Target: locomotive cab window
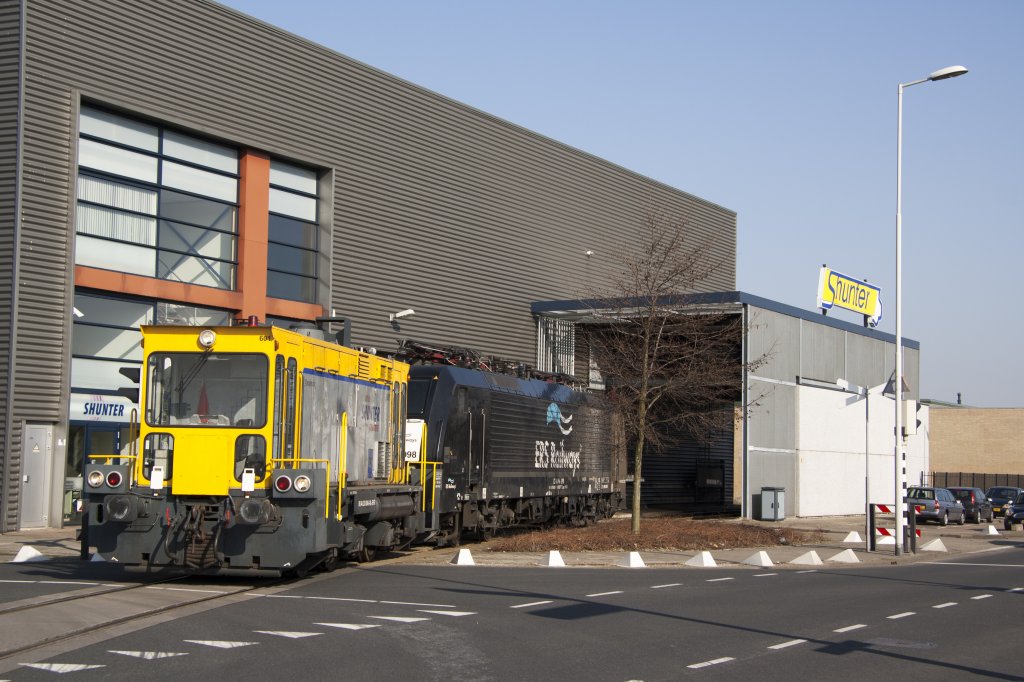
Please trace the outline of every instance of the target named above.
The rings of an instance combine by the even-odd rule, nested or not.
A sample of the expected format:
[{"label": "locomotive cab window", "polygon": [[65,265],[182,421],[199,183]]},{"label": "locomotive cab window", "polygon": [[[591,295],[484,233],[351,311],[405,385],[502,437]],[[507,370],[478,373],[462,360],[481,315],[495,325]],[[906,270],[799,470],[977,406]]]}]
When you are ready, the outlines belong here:
[{"label": "locomotive cab window", "polygon": [[436,382],[433,378],[410,378],[408,386],[408,418],[417,418],[421,419],[426,417],[426,411],[432,397]]},{"label": "locomotive cab window", "polygon": [[266,424],[267,410],[268,363],[265,356],[257,354],[233,354],[206,352],[189,353],[154,353],[148,358],[147,377],[146,422],[151,425],[258,428]]}]

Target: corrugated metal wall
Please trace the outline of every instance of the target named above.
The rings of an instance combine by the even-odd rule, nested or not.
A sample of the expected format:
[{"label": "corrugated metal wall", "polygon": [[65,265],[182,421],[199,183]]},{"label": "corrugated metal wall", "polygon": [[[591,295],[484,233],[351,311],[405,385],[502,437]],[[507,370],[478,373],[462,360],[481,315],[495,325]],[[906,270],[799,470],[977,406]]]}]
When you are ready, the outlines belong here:
[{"label": "corrugated metal wall", "polygon": [[0,531],[9,530],[12,521],[6,512],[14,507],[8,501],[17,497],[19,487],[17,475],[18,463],[9,453],[21,451],[12,448],[15,441],[9,399],[11,392],[9,363],[11,356],[14,326],[12,305],[15,288],[15,225],[16,203],[20,48],[21,27],[19,2],[5,1],[0,3],[0,451],[0,523]]},{"label": "corrugated metal wall", "polygon": [[[703,443],[684,435],[677,436],[678,440],[660,448],[646,447],[643,462],[641,493],[641,501],[644,506],[669,507],[695,512],[720,513],[732,508],[733,466],[733,433],[727,433],[715,438],[709,443]],[[713,465],[721,466],[721,487],[706,487],[699,484],[698,469]],[[633,451],[630,447],[630,471],[633,470]]]},{"label": "corrugated metal wall", "polygon": [[[469,345],[486,352],[533,362],[536,329],[529,307],[530,301],[573,298],[603,274],[602,263],[618,251],[651,203],[686,216],[694,236],[711,240],[724,267],[704,283],[708,292],[735,288],[735,213],[423,89],[206,0],[105,1],[27,0],[27,36],[23,165],[23,223],[20,288],[15,420],[58,421],[67,380],[69,289],[73,244],[71,216],[77,107],[80,97],[245,147],[323,168],[333,196],[330,295],[325,307],[353,320],[353,343],[392,349],[398,336]],[[393,329],[387,313],[414,307],[416,314]],[[1,459],[12,464],[18,443],[8,435]],[[1,22],[16,21],[18,3],[4,2]],[[11,316],[0,311],[0,344],[9,337]],[[4,71],[0,94],[9,94],[11,64]],[[9,189],[0,200],[0,212],[11,205]],[[10,112],[9,97],[0,102],[0,115]],[[0,255],[10,260],[15,249],[9,243]],[[0,120],[0,137],[11,130]]]}]

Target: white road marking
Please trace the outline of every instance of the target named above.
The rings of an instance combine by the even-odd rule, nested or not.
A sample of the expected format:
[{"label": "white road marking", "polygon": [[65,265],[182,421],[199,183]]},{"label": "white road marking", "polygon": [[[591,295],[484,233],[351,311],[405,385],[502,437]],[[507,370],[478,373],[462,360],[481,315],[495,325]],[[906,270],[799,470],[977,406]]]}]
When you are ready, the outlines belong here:
[{"label": "white road marking", "polygon": [[223,590],[207,590],[188,588],[180,588],[169,587],[165,588],[168,591],[177,591],[197,593],[222,594],[227,592]]},{"label": "white road marking", "polygon": [[622,594],[622,591],[610,591],[608,592],[596,593],[584,595],[587,597],[595,597],[611,595],[618,594]]},{"label": "white road marking", "polygon": [[956,562],[920,562],[932,565],[965,566],[999,567],[1012,568],[1024,568],[1024,564],[1002,564],[980,563]]},{"label": "white road marking", "polygon": [[268,598],[273,598],[294,599],[301,599],[305,597],[298,595],[285,595],[271,594],[269,595],[264,595]]},{"label": "white road marking", "polygon": [[849,626],[833,630],[833,632],[838,633],[843,633],[860,629],[867,627],[867,624],[857,624]]},{"label": "white road marking", "polygon": [[935,605],[931,608],[937,609],[941,609],[946,608],[957,605],[957,603],[955,602],[947,602],[941,604]]},{"label": "white road marking", "polygon": [[818,569],[809,569],[807,570],[803,570],[797,571],[795,572],[799,574],[808,573],[816,573]]},{"label": "white road marking", "polygon": [[652,586],[651,589],[658,589],[671,587],[680,586],[683,584],[679,583],[670,583],[672,584],[668,584]]},{"label": "white road marking", "polygon": [[380,627],[380,624],[359,624],[337,623],[318,622],[313,624],[341,629],[354,630],[359,630]]},{"label": "white road marking", "polygon": [[805,639],[796,639],[767,647],[768,649],[773,650],[778,650],[804,643],[808,640]]},{"label": "white road marking", "polygon": [[1018,587],[1016,588],[1012,588],[1007,591],[1009,592],[1017,592],[1024,591],[1024,587]]},{"label": "white road marking", "polygon": [[97,586],[99,585],[99,583],[93,582],[87,582],[65,581],[39,581],[39,584],[47,584],[70,585]]},{"label": "white road marking", "polygon": [[887,619],[893,619],[891,620],[899,619],[911,616],[916,615],[915,612],[902,612],[904,613],[895,614],[887,617]]},{"label": "white road marking", "polygon": [[371,618],[396,622],[405,623],[411,623],[431,620],[429,618],[413,617],[391,616],[368,616]]},{"label": "white road marking", "polygon": [[325,600],[336,601],[350,602],[371,603],[377,603],[376,600],[365,599],[345,598],[332,597],[312,596],[308,596],[307,599]]},{"label": "white road marking", "polygon": [[973,554],[984,553],[1003,550],[1013,548],[1010,546],[1002,546],[1000,547],[989,548],[965,553],[968,554]]},{"label": "white road marking", "polygon": [[393,601],[381,601],[380,604],[402,605],[419,606],[441,608],[455,608],[455,605],[440,604],[424,603],[417,603]]},{"label": "white road marking", "polygon": [[980,600],[992,597],[994,595],[990,594],[981,594],[983,595],[978,595],[970,598],[973,600]]},{"label": "white road marking", "polygon": [[[0,583],[11,583],[30,584],[34,584],[40,581],[32,580],[0,580]],[[32,665],[30,664],[23,664],[26,665]]]},{"label": "white road marking", "polygon": [[138,658],[146,660],[155,660],[188,655],[188,652],[170,652],[148,651],[134,651],[112,650],[107,650],[111,653]]},{"label": "white road marking", "polygon": [[435,614],[444,615],[455,617],[459,617],[471,615],[477,615],[476,612],[451,611],[447,610],[432,610],[418,609],[419,612]]},{"label": "white road marking", "polygon": [[762,577],[775,576],[779,574],[775,573],[766,573],[764,574],[755,574],[754,577]]},{"label": "white road marking", "polygon": [[721,658],[715,659],[708,661],[687,666],[688,668],[693,669],[697,669],[719,664],[735,660],[734,658],[730,657],[723,657]]},{"label": "white road marking", "polygon": [[258,642],[227,641],[217,640],[194,640],[186,639],[185,642],[218,648],[226,649],[237,648],[258,644]]},{"label": "white road marking", "polygon": [[94,665],[63,663],[20,663],[21,666],[39,669],[62,674],[65,673],[107,667],[104,665]]},{"label": "white road marking", "polygon": [[546,600],[542,601],[539,601],[521,604],[511,606],[510,608],[516,609],[529,607],[543,605],[553,603],[552,600]]},{"label": "white road marking", "polygon": [[259,630],[254,632],[268,635],[284,637],[292,639],[297,639],[314,636],[322,635],[324,633],[316,632],[306,632],[284,631],[261,631]]},{"label": "white road marking", "polygon": [[[729,577],[723,577],[725,578],[710,579],[706,581],[708,582],[712,582],[727,581],[732,580],[735,578]],[[731,660],[733,659],[728,659]]]}]

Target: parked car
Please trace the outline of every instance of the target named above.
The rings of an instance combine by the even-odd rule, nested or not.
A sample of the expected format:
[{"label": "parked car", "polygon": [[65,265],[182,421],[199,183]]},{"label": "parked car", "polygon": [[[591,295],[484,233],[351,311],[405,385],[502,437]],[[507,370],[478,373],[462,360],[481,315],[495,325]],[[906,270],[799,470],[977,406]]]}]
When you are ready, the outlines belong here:
[{"label": "parked car", "polygon": [[1013,523],[1024,523],[1024,492],[1021,492],[1006,508],[1003,525],[1005,530],[1010,530]]},{"label": "parked car", "polygon": [[980,489],[972,487],[949,487],[948,490],[963,504],[967,518],[972,520],[975,523],[981,523],[983,519],[988,522],[992,522],[994,515],[993,507],[992,503],[988,501],[986,494]]},{"label": "parked car", "polygon": [[918,523],[929,520],[935,521],[946,527],[952,518],[960,525],[964,525],[966,514],[963,505],[953,495],[950,491],[944,488],[924,487],[909,487],[907,494],[908,503],[914,506],[916,510],[916,519]]},{"label": "parked car", "polygon": [[998,486],[990,488],[986,493],[987,499],[992,503],[994,515],[999,516],[1004,515],[1006,505],[1015,500],[1017,496],[1024,492],[1024,489],[1017,487]]}]

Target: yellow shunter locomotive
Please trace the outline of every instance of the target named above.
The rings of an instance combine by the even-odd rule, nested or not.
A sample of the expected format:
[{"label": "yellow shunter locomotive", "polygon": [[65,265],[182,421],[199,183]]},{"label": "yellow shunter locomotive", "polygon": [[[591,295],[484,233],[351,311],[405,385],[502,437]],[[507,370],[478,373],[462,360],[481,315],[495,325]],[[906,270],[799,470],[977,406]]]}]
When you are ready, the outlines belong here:
[{"label": "yellow shunter locomotive", "polygon": [[409,484],[403,458],[409,365],[335,344],[317,329],[293,331],[253,323],[249,326],[215,327],[143,326],[144,359],[140,379],[138,435],[129,454],[93,457],[86,467],[85,484],[88,495],[87,540],[105,560],[154,568],[173,566],[196,570],[267,569],[299,575],[317,566],[331,568],[338,559],[368,560],[376,550],[408,545],[420,531],[423,488]]}]

